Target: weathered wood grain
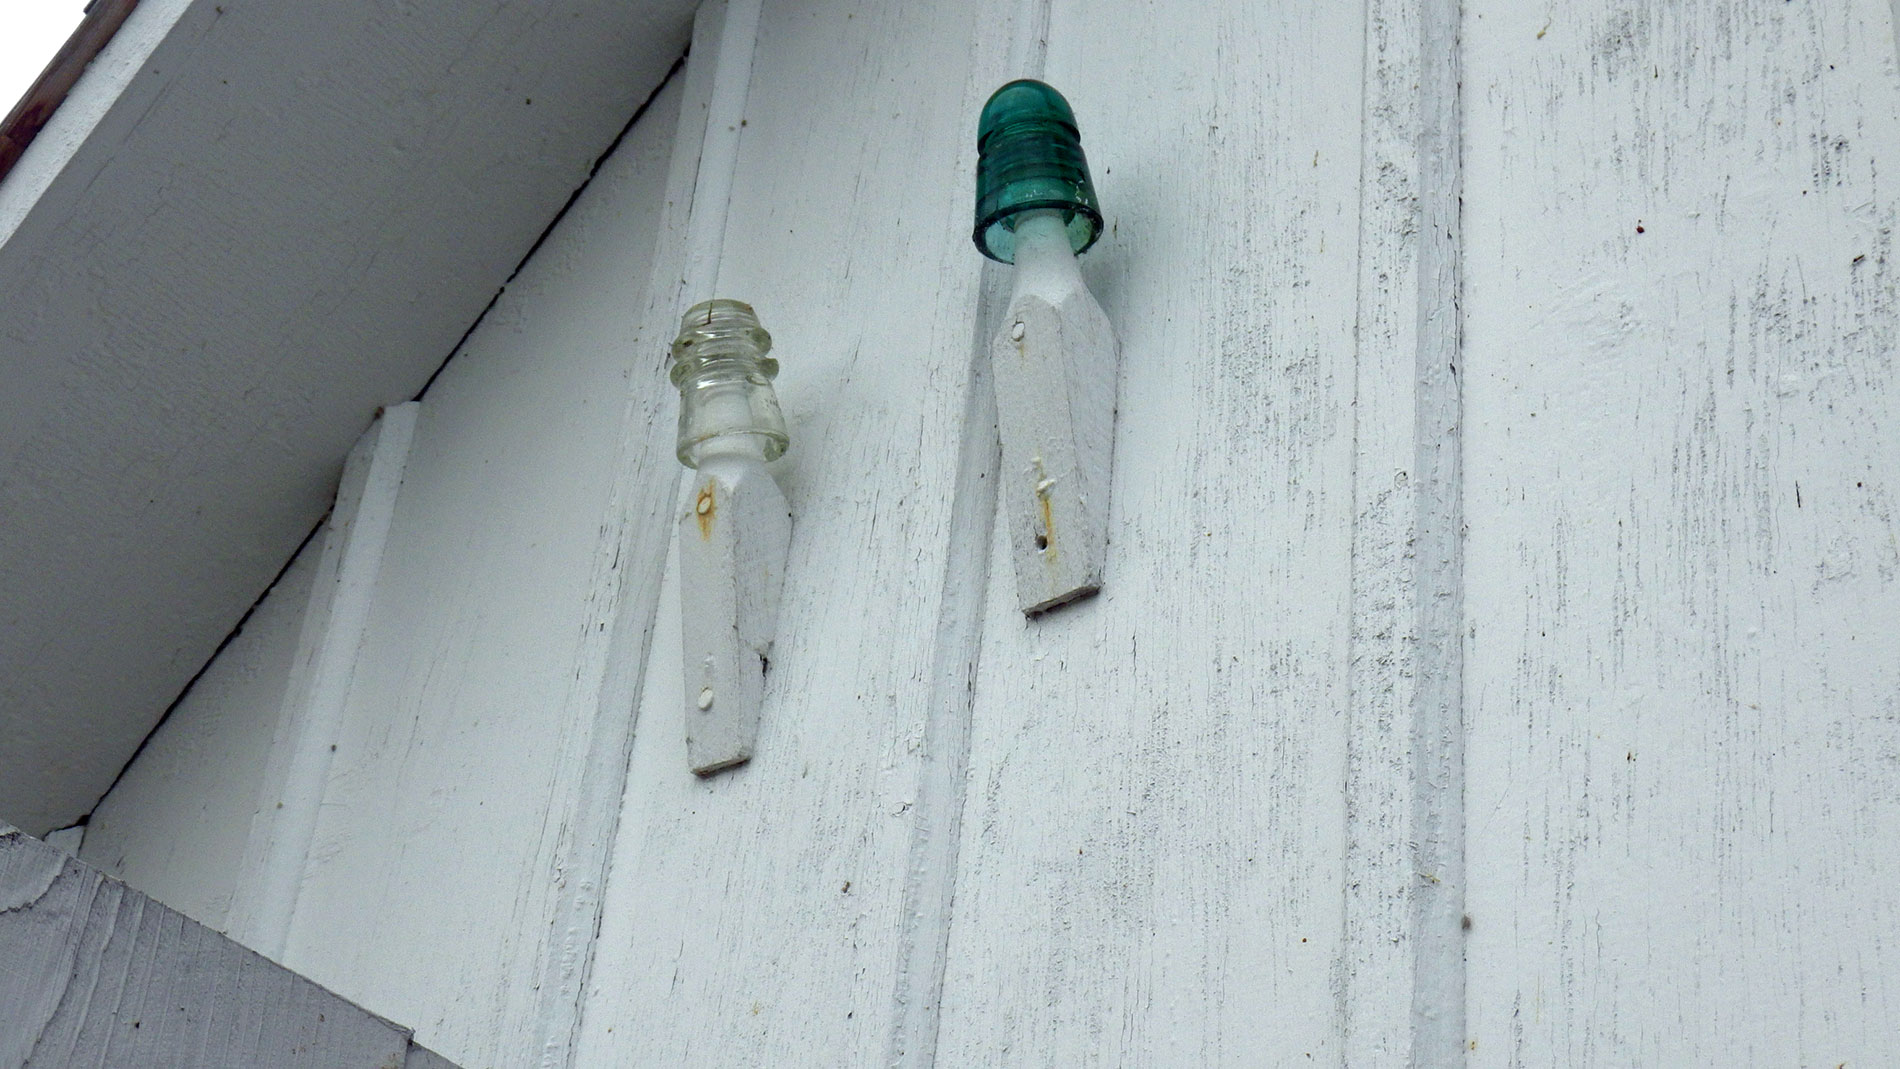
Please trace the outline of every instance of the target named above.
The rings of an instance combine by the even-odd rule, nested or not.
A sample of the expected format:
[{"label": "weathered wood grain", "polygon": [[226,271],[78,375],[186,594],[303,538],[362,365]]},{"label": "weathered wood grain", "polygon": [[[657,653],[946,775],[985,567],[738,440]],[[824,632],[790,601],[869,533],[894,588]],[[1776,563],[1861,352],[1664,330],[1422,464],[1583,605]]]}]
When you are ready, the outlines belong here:
[{"label": "weathered wood grain", "polygon": [[953,504],[968,396],[979,258],[967,242],[974,114],[993,84],[967,85],[980,12],[964,6],[834,2],[768,3],[763,11],[718,280],[719,295],[749,301],[772,332],[792,444],[778,471],[796,519],[756,752],[750,763],[704,783],[683,771],[677,612],[663,598],[581,1047],[581,1064],[866,1064],[885,1058],[898,1013],[892,997],[906,928],[906,860],[935,678],[944,575],[956,527]]},{"label": "weathered wood grain", "polygon": [[1448,855],[1462,824],[1462,796],[1455,779],[1459,681],[1452,658],[1460,647],[1463,626],[1458,611],[1457,386],[1448,366],[1457,359],[1457,13],[1453,4],[1376,0],[1368,5],[1364,55],[1355,388],[1352,604],[1346,783],[1344,928],[1337,986],[1346,1065],[1436,1066],[1461,1061],[1463,993],[1459,865]]},{"label": "weathered wood grain", "polygon": [[443,1058],[412,1047],[409,1030],[379,1018],[12,827],[0,824],[0,1010],[0,1066],[205,1067],[361,1067],[449,1066]]},{"label": "weathered wood grain", "polygon": [[1470,1039],[1475,1064],[1880,1065],[1900,1059],[1900,628],[1900,418],[1894,231],[1900,107],[1889,6],[1879,0],[1787,4],[1703,0],[1654,6],[1596,0],[1547,8],[1491,2],[1465,4],[1466,475]]},{"label": "weathered wood grain", "polygon": [[1108,570],[1100,597],[1026,624],[1013,607],[998,535],[976,687],[969,775],[938,1055],[941,1064],[1191,1064],[1338,1061],[1340,1034],[1334,982],[1341,947],[1347,670],[1353,493],[1354,299],[1358,276],[1361,12],[1332,5],[1092,6],[1057,2],[1049,23],[1047,77],[1074,104],[1110,230],[1082,264],[1123,345]]},{"label": "weathered wood grain", "polygon": [[1411,941],[1414,945],[1410,1062],[1421,1067],[1461,1065],[1466,1052],[1465,857],[1466,687],[1464,677],[1465,512],[1462,380],[1459,373],[1463,342],[1462,209],[1464,108],[1459,0],[1428,0],[1420,5],[1420,62],[1418,84],[1418,335],[1414,363],[1414,469],[1411,592],[1417,623],[1418,661],[1405,777],[1411,810],[1408,844],[1412,863]]}]

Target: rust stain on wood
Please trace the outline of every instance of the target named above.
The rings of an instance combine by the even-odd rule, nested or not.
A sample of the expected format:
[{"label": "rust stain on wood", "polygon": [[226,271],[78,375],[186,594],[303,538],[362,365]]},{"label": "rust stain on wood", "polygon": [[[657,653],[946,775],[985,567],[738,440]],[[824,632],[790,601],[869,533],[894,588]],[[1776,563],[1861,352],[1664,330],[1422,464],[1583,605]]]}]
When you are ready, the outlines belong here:
[{"label": "rust stain on wood", "polygon": [[1053,513],[1049,492],[1055,483],[1047,476],[1041,457],[1035,460],[1037,481],[1035,491],[1041,518],[1041,528],[1036,538],[1037,549],[1042,553],[1045,564],[1054,562],[1057,552],[1053,524]]},{"label": "rust stain on wood", "polygon": [[702,539],[709,540],[711,535],[716,511],[715,482],[710,481],[699,491],[694,509]]}]

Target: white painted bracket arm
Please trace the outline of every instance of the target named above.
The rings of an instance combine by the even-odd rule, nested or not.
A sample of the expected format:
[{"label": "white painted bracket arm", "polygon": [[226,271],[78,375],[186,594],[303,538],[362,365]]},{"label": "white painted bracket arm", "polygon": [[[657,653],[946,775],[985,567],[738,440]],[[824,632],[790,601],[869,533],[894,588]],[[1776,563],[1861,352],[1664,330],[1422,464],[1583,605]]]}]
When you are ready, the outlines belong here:
[{"label": "white painted bracket arm", "polygon": [[1100,590],[1106,555],[1113,432],[1119,353],[1110,323],[1084,282],[1060,211],[1029,212],[1015,227],[1015,284],[1008,312],[990,346],[1001,439],[1005,505],[1021,610],[1031,616]]},{"label": "white painted bracket arm", "polygon": [[758,457],[722,456],[702,461],[679,526],[686,707],[686,740],[690,767],[696,775],[707,776],[750,759],[757,735],[791,531],[789,507],[778,485]]}]

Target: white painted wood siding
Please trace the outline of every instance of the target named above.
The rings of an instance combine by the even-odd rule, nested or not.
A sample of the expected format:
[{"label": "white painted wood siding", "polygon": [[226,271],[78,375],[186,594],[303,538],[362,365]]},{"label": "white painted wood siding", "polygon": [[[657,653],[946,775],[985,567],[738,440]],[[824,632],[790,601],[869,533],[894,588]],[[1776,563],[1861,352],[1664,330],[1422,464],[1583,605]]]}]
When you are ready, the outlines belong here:
[{"label": "white painted wood siding", "polygon": [[1241,1064],[1340,1057],[1338,1007],[1330,984],[1341,950],[1346,711],[1353,482],[1354,305],[1357,285],[1362,11],[1330,3],[1101,6],[1055,3],[1048,27],[1047,78],[1074,100],[1110,229],[1082,264],[1121,338],[1123,363],[1108,566],[1101,596],[1034,621],[1017,612],[1001,531],[985,565],[988,589],[969,713],[970,748],[937,1054],[940,1064]]},{"label": "white painted wood siding", "polygon": [[[682,94],[673,80],[426,394],[284,959],[289,965],[436,1038],[431,1045],[463,1065],[516,1065],[541,1041],[543,1006],[561,996],[562,964],[593,924],[568,918],[572,895],[598,883],[615,798],[620,797],[628,719],[599,713],[603,645],[620,591],[636,605],[633,639],[649,624],[678,473],[671,447],[672,392],[659,358],[670,335],[642,320],[643,294],[662,221],[670,136]],[[629,502],[608,497],[620,465],[664,474]],[[622,452],[621,427],[631,428],[633,452]]]},{"label": "white painted wood siding", "polygon": [[1480,1064],[1879,1065],[1900,1053],[1900,483],[1900,409],[1894,232],[1900,200],[1900,107],[1889,5],[1882,3],[1699,3],[1670,5],[1578,4],[1541,9],[1496,2],[1467,8],[1465,214],[1466,320],[1467,699],[1471,1038]]},{"label": "white painted wood siding", "polygon": [[236,634],[200,676],[89,819],[80,851],[82,859],[205,925],[223,932],[238,888],[254,807],[263,789],[273,736],[298,647],[298,637],[325,541],[321,531],[301,551]]},{"label": "white painted wood siding", "polygon": [[[1878,166],[1900,151],[1900,94],[1889,5],[1693,1],[1656,11],[1600,0],[1539,12],[1493,0],[1318,3],[884,5],[856,0],[766,0],[728,202],[693,204],[711,65],[688,64],[428,394],[287,959],[466,1064],[1876,1064],[1898,1058],[1900,908],[1900,515],[1887,469],[1900,454],[1891,194]],[[1042,72],[1074,102],[1110,228],[1082,266],[1123,344],[1108,571],[1101,596],[1026,622],[995,513],[998,458],[986,352],[1007,280],[967,243],[975,115],[991,89]],[[677,568],[666,560],[679,483],[662,355],[686,293],[688,222],[701,210],[727,212],[717,291],[752,303],[773,335],[792,447],[777,471],[797,520],[755,759],[707,782],[685,772]],[[138,832],[104,818],[163,788],[161,733],[85,846],[196,832],[163,815]],[[709,55],[723,8],[702,15],[695,55]]]}]

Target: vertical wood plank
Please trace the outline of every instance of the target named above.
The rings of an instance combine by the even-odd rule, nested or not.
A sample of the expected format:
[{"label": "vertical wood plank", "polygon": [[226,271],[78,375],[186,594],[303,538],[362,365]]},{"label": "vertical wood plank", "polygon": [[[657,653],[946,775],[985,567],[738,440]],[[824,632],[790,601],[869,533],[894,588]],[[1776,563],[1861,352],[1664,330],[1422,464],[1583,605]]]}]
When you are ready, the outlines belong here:
[{"label": "vertical wood plank", "polygon": [[1776,4],[1705,0],[1659,6],[1597,0],[1545,8],[1498,2],[1466,3],[1467,482],[1471,1038],[1476,1064],[1890,1064],[1900,1057],[1900,803],[1900,491],[1893,165],[1900,141],[1890,6],[1880,0]]},{"label": "vertical wood plank", "polygon": [[1420,5],[1418,264],[1418,346],[1414,361],[1415,523],[1412,545],[1419,662],[1410,735],[1409,790],[1412,816],[1408,845],[1413,859],[1411,938],[1414,944],[1411,1063],[1423,1067],[1462,1065],[1466,1055],[1465,820],[1464,544],[1462,346],[1463,51],[1459,36],[1461,0],[1428,0]]},{"label": "vertical wood plank", "polygon": [[972,729],[970,771],[938,1052],[942,1064],[1250,1064],[1340,1059],[1341,1028],[1334,986],[1341,949],[1347,672],[1353,483],[1352,423],[1363,12],[1332,5],[1056,5],[1049,26],[1047,76],[1074,104],[1110,228],[1082,263],[1123,344],[1108,573],[1101,596],[1027,623],[1012,604],[1005,541],[996,537]]},{"label": "vertical wood plank", "polygon": [[772,334],[792,444],[778,471],[796,519],[756,753],[749,764],[704,782],[684,771],[676,609],[662,602],[579,1060],[586,1064],[869,1064],[885,1058],[900,1016],[893,998],[906,938],[906,870],[927,725],[936,695],[944,577],[961,521],[955,505],[980,261],[967,243],[974,101],[969,80],[978,11],[964,6],[768,2],[763,12],[718,278],[720,295],[751,302]]},{"label": "vertical wood plank", "polygon": [[1365,35],[1354,412],[1352,613],[1347,748],[1344,925],[1338,993],[1346,1065],[1441,1065],[1458,1059],[1461,1036],[1448,1048],[1420,1020],[1462,1008],[1462,966],[1421,939],[1423,915],[1447,896],[1440,847],[1426,817],[1461,819],[1461,797],[1442,779],[1442,740],[1457,706],[1456,676],[1445,671],[1444,653],[1459,643],[1462,622],[1454,614],[1427,608],[1454,579],[1456,525],[1444,512],[1457,496],[1438,460],[1456,432],[1442,417],[1457,395],[1440,369],[1456,354],[1455,310],[1446,300],[1455,253],[1445,216],[1456,211],[1456,152],[1446,152],[1445,138],[1456,131],[1455,9],[1422,0],[1369,0]]}]

